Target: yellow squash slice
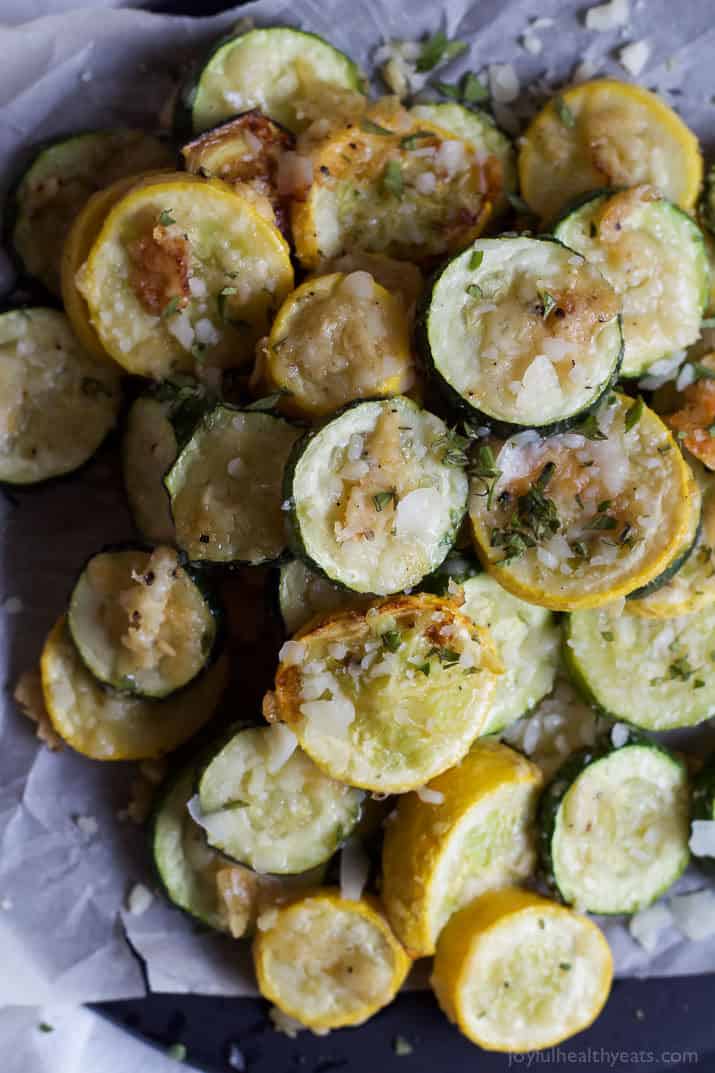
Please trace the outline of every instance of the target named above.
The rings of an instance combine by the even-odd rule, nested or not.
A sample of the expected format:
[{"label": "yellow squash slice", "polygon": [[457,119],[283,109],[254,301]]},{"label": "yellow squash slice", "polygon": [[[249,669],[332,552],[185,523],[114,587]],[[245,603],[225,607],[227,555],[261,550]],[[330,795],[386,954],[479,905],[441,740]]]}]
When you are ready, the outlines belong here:
[{"label": "yellow squash slice", "polygon": [[326,889],[265,913],[258,919],[258,931],[252,948],[260,993],[291,1018],[316,1031],[361,1024],[391,1001],[402,984],[411,965],[409,958],[391,931],[376,901],[368,898],[352,901],[341,898],[337,891]]},{"label": "yellow squash slice", "polygon": [[105,350],[129,372],[161,379],[175,372],[192,372],[199,366],[222,368],[239,365],[252,357],[256,340],[267,332],[272,316],[294,284],[288,246],[276,227],[258,212],[254,206],[222,182],[181,174],[168,174],[134,188],[112,208],[76,277],[76,284],[86,302],[91,322]]},{"label": "yellow squash slice", "polygon": [[287,393],[281,403],[281,409],[294,416],[315,417],[323,416],[358,398],[399,394],[409,389],[414,381],[408,322],[402,301],[377,283],[367,271],[358,271],[347,274],[337,273],[315,278],[304,283],[286,299],[278,313],[263,353],[263,377],[268,391],[283,390]]},{"label": "yellow squash slice", "polygon": [[400,797],[395,815],[385,827],[382,897],[392,928],[412,957],[433,955],[438,935],[452,914],[486,890],[501,888],[528,878],[535,866],[535,811],[542,778],[539,768],[508,747],[492,741],[478,741],[460,764],[434,779],[425,790]]},{"label": "yellow squash slice", "polygon": [[385,116],[381,111],[377,125],[370,118],[347,126],[319,144],[311,156],[313,180],[304,200],[295,201],[292,213],[292,228],[299,260],[309,270],[348,251],[361,250],[425,264],[467,246],[480,234],[489,219],[493,203],[502,193],[502,169],[495,157],[483,157],[472,144],[428,121],[397,110]]},{"label": "yellow squash slice", "polygon": [[607,941],[597,926],[585,917],[533,893],[515,889],[487,892],[452,917],[438,940],[432,984],[442,1010],[470,1040],[487,1050],[521,1053],[551,1047],[588,1027],[601,1011],[609,994],[613,972],[612,957]]},{"label": "yellow squash slice", "polygon": [[675,112],[654,94],[639,86],[607,79],[600,79],[570,88],[548,103],[532,122],[522,139],[518,165],[522,196],[537,216],[549,220],[578,195],[606,186],[652,184],[667,198],[687,210],[693,209],[702,182],[703,164],[697,139]]},{"label": "yellow squash slice", "polygon": [[660,418],[640,402],[612,393],[595,413],[567,432],[542,438],[535,432],[521,433],[506,441],[496,455],[497,477],[487,496],[483,480],[476,481],[469,509],[476,549],[484,566],[506,589],[521,598],[558,611],[601,606],[646,585],[667,569],[683,548],[692,517],[691,503],[692,475],[674,440]]},{"label": "yellow squash slice", "polygon": [[450,602],[425,594],[396,597],[366,611],[341,611],[284,646],[276,678],[277,715],[295,731],[302,747],[322,769],[340,781],[377,792],[398,793],[417,788],[460,761],[486,723],[500,665],[488,633],[458,612]]},{"label": "yellow squash slice", "polygon": [[132,760],[156,758],[169,752],[185,742],[211,718],[219,702],[228,678],[228,661],[224,655],[194,683],[174,697],[161,701],[133,698],[104,689],[84,666],[68,632],[66,618],[61,617],[48,635],[41,657],[41,672],[45,705],[55,731],[76,751],[96,760]]}]

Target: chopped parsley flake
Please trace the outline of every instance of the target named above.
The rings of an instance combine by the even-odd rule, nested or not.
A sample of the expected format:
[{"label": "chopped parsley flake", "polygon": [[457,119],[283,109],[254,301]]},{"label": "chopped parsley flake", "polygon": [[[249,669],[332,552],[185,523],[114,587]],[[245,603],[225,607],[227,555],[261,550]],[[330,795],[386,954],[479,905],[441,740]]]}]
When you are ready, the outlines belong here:
[{"label": "chopped parsley flake", "polygon": [[181,309],[182,300],[180,296],[174,295],[169,301],[162,311],[162,317],[166,318],[176,314]]},{"label": "chopped parsley flake", "polygon": [[176,221],[172,214],[172,210],[165,209],[160,212],[158,219],[159,224],[164,227],[170,226],[176,223]]},{"label": "chopped parsley flake", "polygon": [[416,63],[416,70],[421,73],[431,71],[440,64],[449,62],[454,59],[468,49],[468,43],[457,40],[450,41],[444,32],[440,30],[424,41]]},{"label": "chopped parsley flake", "polygon": [[274,393],[256,400],[244,408],[252,412],[265,412],[274,409],[282,397],[289,396],[293,393],[289,389],[282,388]]},{"label": "chopped parsley flake", "polygon": [[367,118],[363,118],[361,121],[361,129],[366,132],[383,136],[392,136],[394,132],[386,128]]},{"label": "chopped parsley flake", "polygon": [[576,119],[572,111],[561,96],[554,97],[554,106],[561,122],[568,128],[573,128],[576,124]]},{"label": "chopped parsley flake", "polygon": [[465,289],[467,294],[471,297],[475,299],[483,299],[483,293],[482,289],[479,285],[475,283],[470,283]]},{"label": "chopped parsley flake", "polygon": [[381,634],[381,641],[384,648],[393,653],[397,651],[401,643],[401,636],[399,632],[395,630],[388,630]]},{"label": "chopped parsley flake", "polygon": [[462,97],[465,103],[470,104],[480,103],[486,101],[489,97],[489,90],[472,71],[468,71],[465,75],[462,81]]},{"label": "chopped parsley flake", "polygon": [[400,142],[400,147],[409,150],[414,149],[419,147],[420,143],[429,138],[434,138],[435,136],[434,132],[427,130],[419,130],[402,138]]},{"label": "chopped parsley flake", "polygon": [[381,512],[395,497],[395,490],[387,490],[375,494],[372,498],[375,509],[377,512]]},{"label": "chopped parsley flake", "polygon": [[629,408],[625,416],[625,431],[628,432],[638,423],[643,413],[644,407],[643,397],[639,396]]},{"label": "chopped parsley flake", "polygon": [[539,297],[542,307],[542,316],[545,321],[550,314],[557,306],[557,300],[548,292],[539,293]]},{"label": "chopped parsley flake", "polygon": [[607,437],[600,428],[596,414],[589,414],[581,423],[574,428],[574,432],[592,441],[602,441],[607,439]]},{"label": "chopped parsley flake", "polygon": [[475,250],[471,253],[467,268],[471,271],[475,271],[481,267],[484,259],[484,252],[481,250]]},{"label": "chopped parsley flake", "polygon": [[404,185],[401,167],[397,160],[390,160],[386,163],[382,178],[382,183],[383,187],[388,193],[397,198],[401,199],[404,189]]}]

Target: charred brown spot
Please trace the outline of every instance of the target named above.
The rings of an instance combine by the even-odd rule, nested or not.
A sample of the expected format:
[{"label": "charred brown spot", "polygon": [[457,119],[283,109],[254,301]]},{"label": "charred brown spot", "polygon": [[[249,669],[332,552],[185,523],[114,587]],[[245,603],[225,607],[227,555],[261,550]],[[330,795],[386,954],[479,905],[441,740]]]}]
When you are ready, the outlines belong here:
[{"label": "charred brown spot", "polygon": [[187,304],[189,295],[189,256],[190,252],[188,238],[173,226],[168,228],[158,224],[150,232],[130,242],[127,248],[130,264],[129,280],[136,297],[147,312],[159,317],[173,300],[178,300],[178,308],[182,308]]}]

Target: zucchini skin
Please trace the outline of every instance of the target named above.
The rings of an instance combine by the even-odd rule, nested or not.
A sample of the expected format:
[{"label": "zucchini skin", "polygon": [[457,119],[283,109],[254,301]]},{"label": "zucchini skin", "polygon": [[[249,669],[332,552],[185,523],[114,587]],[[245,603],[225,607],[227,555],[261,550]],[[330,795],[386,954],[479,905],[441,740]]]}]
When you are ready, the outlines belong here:
[{"label": "zucchini skin", "polygon": [[[606,738],[593,747],[588,747],[572,754],[556,772],[542,793],[537,811],[539,859],[542,874],[550,889],[562,903],[567,904],[558,885],[553,865],[552,844],[559,808],[563,799],[576,779],[591,765],[600,761],[622,748],[634,745],[650,748],[662,754],[685,771],[685,766],[672,752],[639,732],[629,729],[628,739],[620,746],[614,748]],[[622,915],[617,911],[606,913],[599,909],[599,915]],[[675,877],[668,883],[669,887],[679,877]],[[688,864],[686,859],[680,874]]]},{"label": "zucchini skin", "polygon": [[[227,618],[223,604],[217,590],[206,575],[193,567],[181,551],[177,549],[179,565],[189,577],[199,591],[215,625],[214,639],[211,648],[206,654],[200,670],[188,681],[178,688],[160,696],[147,696],[134,690],[120,689],[96,677],[92,669],[85,661],[75,640],[69,612],[67,628],[82,663],[100,688],[110,694],[148,700],[158,704],[171,700],[197,682],[216,662],[224,651],[228,637]],[[134,541],[125,541],[107,544],[88,556],[77,573],[70,595],[90,562],[99,554],[127,551],[140,551],[150,554],[154,549],[150,544]]]},{"label": "zucchini skin", "polygon": [[[471,426],[488,428],[493,435],[505,439],[524,430],[534,428],[542,437],[568,431],[601,406],[605,398],[618,380],[624,356],[624,342],[621,314],[617,316],[621,342],[620,351],[610,378],[599,395],[586,406],[572,415],[544,425],[522,425],[493,417],[467,401],[442,375],[437,365],[429,342],[428,325],[433,293],[441,277],[453,261],[464,255],[465,251],[461,251],[445,265],[441,266],[429,280],[416,315],[415,326],[416,347],[424,371],[435,385],[445,404],[457,415]],[[539,235],[539,241],[551,241],[565,249],[570,249],[553,235]],[[515,233],[503,232],[493,238],[513,238]]]},{"label": "zucchini skin", "polygon": [[[704,766],[692,782],[692,820],[715,821],[715,754],[711,754],[706,761]],[[708,875],[715,877],[715,857],[699,857],[693,854],[694,859],[701,870]]]},{"label": "zucchini skin", "polygon": [[635,600],[643,598],[660,589],[671,580],[684,565],[692,554],[701,535],[702,529],[702,509],[701,515],[693,538],[686,548],[681,552],[663,572],[646,585],[635,590],[627,595],[626,600]]}]

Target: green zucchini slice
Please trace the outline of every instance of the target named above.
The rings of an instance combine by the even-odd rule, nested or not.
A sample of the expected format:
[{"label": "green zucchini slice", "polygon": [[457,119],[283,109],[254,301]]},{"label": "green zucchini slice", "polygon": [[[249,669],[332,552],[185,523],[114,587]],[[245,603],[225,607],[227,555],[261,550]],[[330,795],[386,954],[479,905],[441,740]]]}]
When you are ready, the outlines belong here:
[{"label": "green zucchini slice", "polygon": [[58,311],[42,308],[27,308],[0,313],[0,481],[19,485],[32,484],[76,470],[93,455],[115,423],[121,400],[119,372],[111,363],[98,363],[81,349],[65,316]]},{"label": "green zucchini slice", "polygon": [[176,550],[161,546],[153,550],[131,547],[100,552],[91,558],[82,571],[70,599],[67,623],[75,645],[86,666],[101,683],[131,695],[156,699],[168,696],[187,685],[200,674],[214,658],[221,638],[220,611],[212,595],[180,564]]},{"label": "green zucchini slice", "polygon": [[652,731],[661,731],[696,725],[715,714],[715,647],[712,640],[715,629],[715,606],[711,605],[691,614],[671,619],[649,619],[626,612],[617,618],[602,610],[581,611],[570,614],[565,623],[565,656],[568,669],[576,685],[589,700],[613,718]]},{"label": "green zucchini slice", "polygon": [[479,240],[449,263],[435,281],[422,318],[422,348],[447,397],[475,422],[492,425],[504,436],[521,426],[554,432],[578,421],[596,406],[616,376],[623,351],[618,300],[614,291],[595,268],[571,250],[546,238],[505,237]]},{"label": "green zucchini slice", "polygon": [[564,901],[582,910],[605,914],[635,913],[651,904],[680,877],[689,862],[689,789],[685,766],[668,750],[617,725],[612,730],[612,739],[624,743],[612,748],[586,750],[572,757],[557,773],[545,791],[540,806],[542,864],[548,878]]},{"label": "green zucchini slice", "polygon": [[51,293],[60,296],[60,267],[63,244],[72,222],[92,194],[119,179],[149,170],[172,167],[174,158],[171,146],[157,138],[138,130],[100,130],[79,133],[44,144],[38,149],[13,190],[8,209],[11,224],[10,241],[25,273],[43,283]]},{"label": "green zucchini slice", "polygon": [[497,199],[494,208],[495,213],[505,212],[509,204],[506,194],[516,193],[517,185],[516,159],[513,146],[509,138],[497,127],[492,118],[487,112],[466,108],[456,102],[419,104],[410,109],[410,114],[420,120],[425,120],[438,126],[471,145],[478,151],[498,163],[501,173],[502,196]]},{"label": "green zucchini slice", "polygon": [[205,767],[200,777],[193,815],[204,829],[208,843],[231,858],[260,872],[291,874],[307,871],[326,861],[342,844],[359,820],[364,793],[326,776],[298,746],[293,732],[281,724],[241,730],[222,746]]},{"label": "green zucchini slice", "polygon": [[462,581],[464,600],[460,611],[478,625],[489,629],[505,672],[498,678],[489,718],[482,734],[497,733],[532,709],[553,687],[560,656],[560,632],[552,612],[521,600],[507,592],[489,574],[481,574]]},{"label": "green zucchini slice", "polygon": [[348,57],[317,35],[283,26],[253,30],[218,41],[199,70],[191,73],[179,97],[176,121],[178,127],[187,127],[195,132],[204,131],[239,113],[258,108],[265,114],[292,131],[299,132],[329,108],[331,101],[348,93],[361,93],[362,81],[358,68]]},{"label": "green zucchini slice", "polygon": [[284,153],[294,148],[295,138],[291,133],[257,109],[253,109],[200,135],[182,148],[181,152],[188,172],[210,178],[217,178],[232,185],[241,193],[255,200],[257,205],[265,210],[269,218],[274,218],[284,233],[288,225],[286,197],[278,192],[279,167]]},{"label": "green zucchini slice", "polygon": [[258,913],[304,887],[319,885],[325,872],[322,867],[294,876],[278,877],[258,874],[247,868],[228,861],[219,853],[207,845],[204,831],[191,817],[187,806],[195,791],[196,770],[192,764],[175,774],[162,789],[154,810],[150,830],[150,844],[155,867],[167,897],[176,906],[208,926],[237,938],[254,930]]},{"label": "green zucchini slice", "polygon": [[175,542],[175,533],[168,494],[162,479],[176,459],[180,445],[184,443],[209,405],[205,390],[199,383],[186,378],[164,382],[137,398],[129,409],[122,445],[122,458],[124,485],[135,524],[144,538],[154,544]]},{"label": "green zucchini slice", "polygon": [[599,409],[571,430],[543,437],[533,429],[510,437],[483,468],[484,476],[474,477],[470,513],[476,549],[485,568],[515,596],[557,610],[574,610],[608,603],[649,583],[666,569],[681,551],[692,524],[692,474],[664,423],[640,401],[611,392]]},{"label": "green zucchini slice", "polygon": [[625,348],[621,374],[627,377],[641,376],[656,361],[696,341],[700,334],[700,323],[709,299],[709,271],[702,233],[689,215],[646,185],[624,190],[600,192],[563,216],[553,231],[556,237],[586,257],[607,279],[621,299]]},{"label": "green zucchini slice", "polygon": [[330,582],[323,576],[312,570],[301,559],[294,559],[279,566],[277,583],[279,612],[286,634],[293,635],[314,617],[349,607],[361,606],[365,602],[363,598]]},{"label": "green zucchini slice", "polygon": [[276,415],[220,404],[206,414],[164,478],[170,497],[177,542],[192,562],[257,564],[274,560],[284,551],[285,543],[281,488],[284,468],[300,430]]},{"label": "green zucchini slice", "polygon": [[357,592],[387,595],[416,585],[442,562],[453,543],[466,508],[467,480],[462,467],[447,464],[448,430],[442,421],[403,396],[385,400],[373,400],[352,405],[297,445],[286,471],[285,496],[290,505],[291,549],[333,581]]}]

